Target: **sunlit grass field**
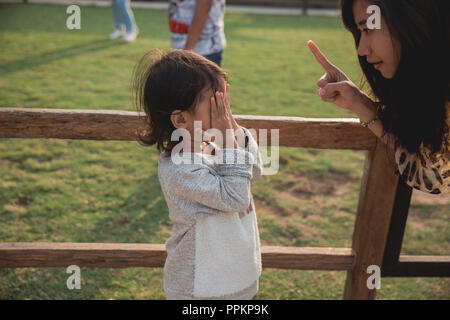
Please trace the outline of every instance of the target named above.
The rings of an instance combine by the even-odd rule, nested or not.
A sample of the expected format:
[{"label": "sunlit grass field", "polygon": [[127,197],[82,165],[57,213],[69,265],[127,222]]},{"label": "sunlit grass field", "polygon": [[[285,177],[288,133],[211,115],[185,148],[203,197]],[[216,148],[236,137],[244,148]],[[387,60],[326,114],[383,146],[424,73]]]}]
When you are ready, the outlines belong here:
[{"label": "sunlit grass field", "polygon": [[[0,241],[164,243],[172,232],[166,204],[158,182],[157,169],[158,152],[153,148],[145,148],[135,142],[95,141],[45,139],[0,139]],[[89,6],[81,7],[81,30],[67,30],[66,25],[66,5],[0,4],[0,107],[128,110],[135,111],[130,83],[133,67],[141,56],[153,48],[168,50],[170,45],[166,10],[134,9],[140,32],[136,43],[128,44],[106,39],[112,30],[112,9]],[[316,81],[324,73],[307,49],[306,40],[313,39],[330,59],[358,83],[362,80],[352,39],[338,18],[226,13],[225,30],[228,42],[222,65],[229,74],[233,114],[245,115],[290,116],[320,118],[355,117],[351,113],[321,101],[316,94]],[[363,152],[280,148],[280,171],[274,176],[265,176],[252,187],[256,208],[262,245],[350,247],[365,155]],[[17,269],[0,269],[0,299],[164,299],[162,269],[141,268],[119,269],[82,268],[82,290],[67,290],[65,268],[21,268]],[[450,198],[414,194],[403,246],[401,254],[420,255],[448,255],[450,251]],[[255,299],[342,299],[346,273],[264,269],[260,281],[260,289]],[[378,299],[450,299],[450,280],[441,278],[383,278],[377,295]]]}]

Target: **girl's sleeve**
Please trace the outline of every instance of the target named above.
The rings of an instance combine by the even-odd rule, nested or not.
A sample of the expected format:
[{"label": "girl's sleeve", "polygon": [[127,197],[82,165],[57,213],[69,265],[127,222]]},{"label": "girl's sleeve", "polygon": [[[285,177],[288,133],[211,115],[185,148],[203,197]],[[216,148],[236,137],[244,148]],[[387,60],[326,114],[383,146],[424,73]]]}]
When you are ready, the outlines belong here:
[{"label": "girl's sleeve", "polygon": [[[244,211],[249,207],[251,195],[250,181],[252,177],[252,167],[253,157],[250,153],[240,149],[225,149],[218,151],[218,157],[223,160],[215,166],[216,171],[204,164],[191,164],[187,166],[172,167],[169,180],[167,184],[171,189],[171,193],[174,195],[179,206],[191,205],[194,202],[196,206],[202,206],[212,210],[205,210],[213,213],[216,209],[220,212],[240,212]],[[237,159],[244,159],[244,161],[237,161]],[[233,159],[234,163],[229,162]]]},{"label": "girl's sleeve", "polygon": [[404,148],[396,143],[395,148],[395,157],[398,168],[396,174],[403,178],[406,183],[413,188],[428,193],[435,194],[450,193],[450,163],[448,157],[448,150],[438,154],[430,155],[430,151],[422,145],[418,154],[411,154]]},{"label": "girl's sleeve", "polygon": [[253,155],[253,157],[254,161],[252,169],[252,177],[251,182],[255,182],[259,180],[261,178],[263,171],[263,164],[261,155],[259,151],[259,147],[255,139],[247,128],[241,126],[242,130],[245,134],[245,146],[242,148]]}]

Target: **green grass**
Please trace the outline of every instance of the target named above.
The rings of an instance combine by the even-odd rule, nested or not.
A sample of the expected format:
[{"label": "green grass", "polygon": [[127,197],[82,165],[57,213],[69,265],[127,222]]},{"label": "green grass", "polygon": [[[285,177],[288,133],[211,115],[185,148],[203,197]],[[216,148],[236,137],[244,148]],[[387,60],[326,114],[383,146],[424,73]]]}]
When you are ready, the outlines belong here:
[{"label": "green grass", "polygon": [[[153,148],[145,148],[134,142],[64,140],[50,139],[0,139],[0,241],[46,241],[164,243],[172,232],[167,208],[157,177],[157,151]],[[130,81],[133,68],[138,59],[151,48],[170,49],[166,10],[133,10],[141,32],[135,43],[129,45],[106,39],[112,28],[111,8],[81,7],[82,29],[70,31],[65,28],[66,6],[27,4],[1,5],[0,13],[0,107],[134,110]],[[361,77],[351,36],[345,31],[337,18],[263,15],[227,13],[225,19],[228,45],[224,54],[223,66],[230,75],[233,114],[315,117],[355,117],[348,112],[320,101],[316,94],[316,81],[324,73],[306,48],[306,40],[313,39],[336,65],[340,66],[357,84]],[[264,177],[253,186],[262,244],[269,245],[350,247],[364,160],[364,152],[280,148],[280,170],[277,175]],[[82,289],[70,291],[66,287],[67,275],[64,268],[0,269],[0,299],[164,299],[162,269],[139,268],[121,269],[82,268]],[[342,299],[346,272],[291,271],[264,269],[256,299]],[[449,253],[450,202],[435,203],[414,201],[402,249],[404,254],[445,255]],[[450,280],[438,278],[415,278],[403,279],[383,278],[377,297],[381,299],[450,299]]]}]

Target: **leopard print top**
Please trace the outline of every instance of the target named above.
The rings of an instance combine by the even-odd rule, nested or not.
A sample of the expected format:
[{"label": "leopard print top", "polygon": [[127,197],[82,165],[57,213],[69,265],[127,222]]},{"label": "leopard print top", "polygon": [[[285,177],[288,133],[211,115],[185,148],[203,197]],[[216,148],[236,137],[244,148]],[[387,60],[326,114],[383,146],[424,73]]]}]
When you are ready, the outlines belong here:
[{"label": "leopard print top", "polygon": [[[411,154],[404,148],[395,142],[394,146],[395,158],[398,168],[395,175],[402,177],[409,186],[416,189],[427,193],[436,194],[450,193],[450,148],[449,143],[450,131],[446,139],[447,143],[444,144],[440,152],[432,155],[430,149],[421,144],[419,154]],[[450,128],[450,118],[447,122]]]}]

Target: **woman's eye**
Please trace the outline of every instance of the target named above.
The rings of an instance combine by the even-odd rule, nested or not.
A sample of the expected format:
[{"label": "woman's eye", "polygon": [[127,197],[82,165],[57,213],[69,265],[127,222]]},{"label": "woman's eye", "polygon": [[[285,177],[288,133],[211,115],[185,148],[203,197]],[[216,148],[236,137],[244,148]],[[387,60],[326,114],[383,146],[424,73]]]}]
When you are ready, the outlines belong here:
[{"label": "woman's eye", "polygon": [[362,30],[364,31],[362,32],[365,32],[367,34],[371,32],[373,30],[371,30],[367,28],[366,28]]}]

